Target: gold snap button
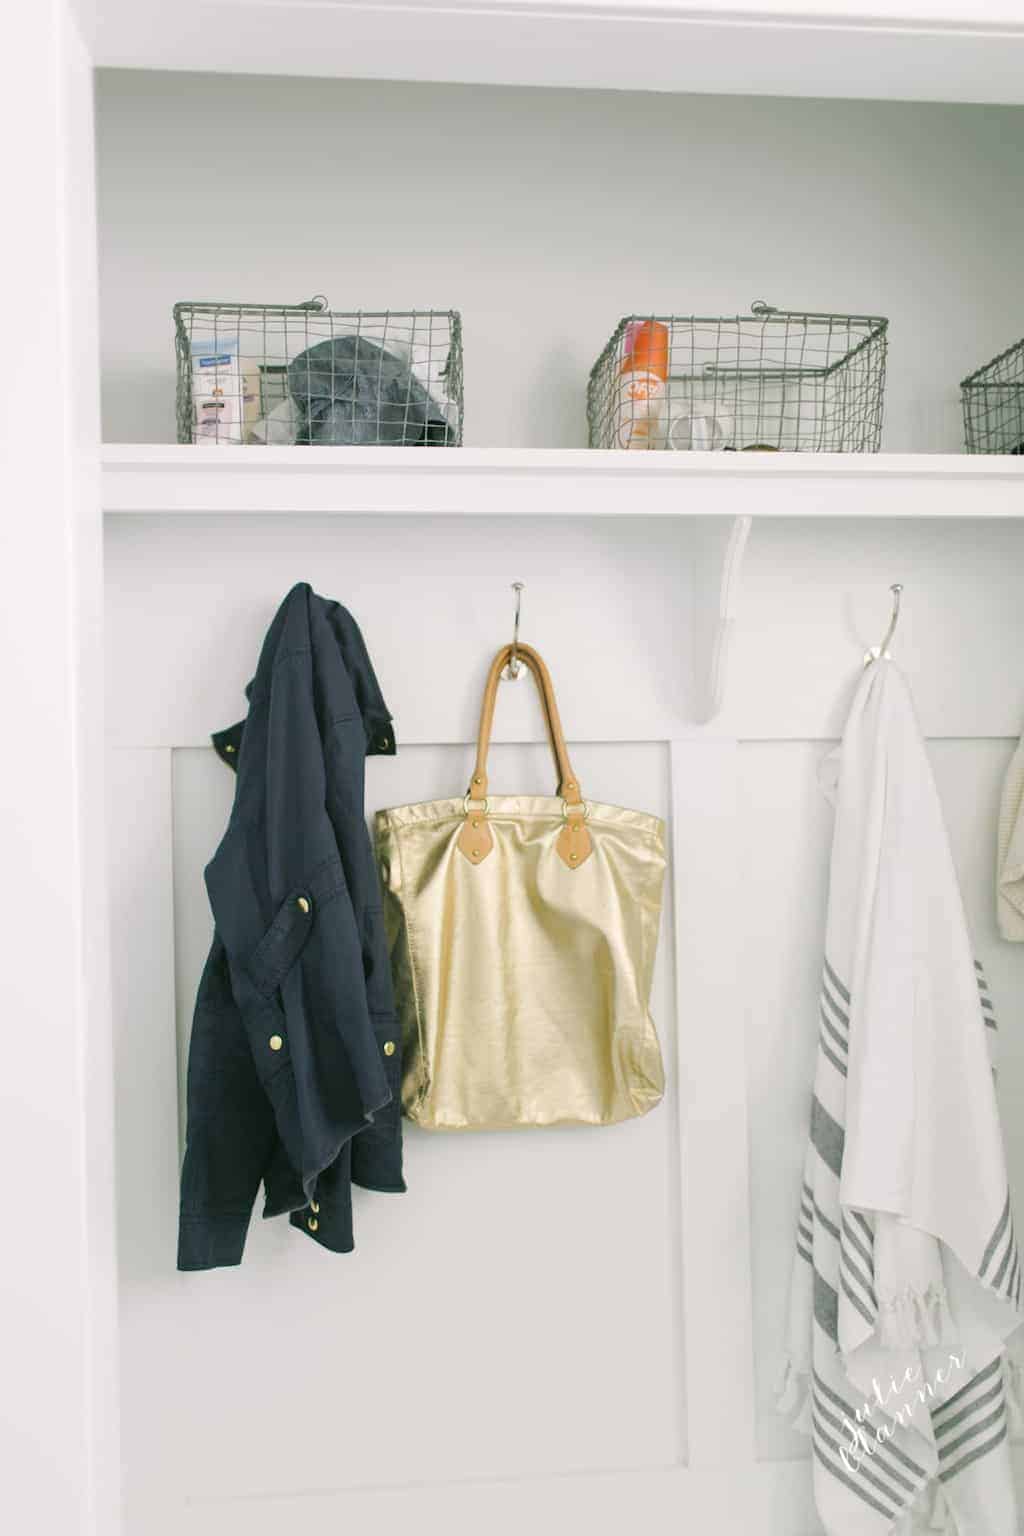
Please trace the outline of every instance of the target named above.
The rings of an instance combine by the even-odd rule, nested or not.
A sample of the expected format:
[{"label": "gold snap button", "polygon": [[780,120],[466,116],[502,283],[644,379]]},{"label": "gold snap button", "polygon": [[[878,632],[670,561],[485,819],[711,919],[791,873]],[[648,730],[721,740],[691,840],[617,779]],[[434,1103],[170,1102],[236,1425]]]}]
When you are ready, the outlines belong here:
[{"label": "gold snap button", "polygon": [[233,754],[236,749],[234,745],[230,744],[225,744],[225,752],[229,754]]},{"label": "gold snap button", "polygon": [[310,901],[304,896],[299,896],[297,899],[297,904],[300,910],[304,914],[308,914],[310,910]]},{"label": "gold snap button", "polygon": [[318,1215],[320,1211],[320,1204],[314,1200],[311,1200],[309,1208],[314,1215]]},{"label": "gold snap button", "polygon": [[570,862],[576,862],[578,858],[578,855],[575,851],[570,854]]},{"label": "gold snap button", "polygon": [[383,1049],[384,1054],[389,1057],[393,1055],[397,1049],[394,1041],[389,1040],[384,1042]]},{"label": "gold snap button", "polygon": [[307,1222],[308,1229],[312,1232],[317,1232],[319,1225],[318,1220],[314,1217],[310,1217]]},{"label": "gold snap button", "polygon": [[283,1038],[278,1034],[274,1034],[269,1039],[268,1043],[271,1050],[276,1052],[281,1050],[283,1046]]},{"label": "gold snap button", "polygon": [[480,825],[479,819],[473,819],[472,825],[474,829],[479,829]]},{"label": "gold snap button", "polygon": [[481,784],[483,782],[481,776],[478,775],[473,777],[473,783],[477,785]]}]

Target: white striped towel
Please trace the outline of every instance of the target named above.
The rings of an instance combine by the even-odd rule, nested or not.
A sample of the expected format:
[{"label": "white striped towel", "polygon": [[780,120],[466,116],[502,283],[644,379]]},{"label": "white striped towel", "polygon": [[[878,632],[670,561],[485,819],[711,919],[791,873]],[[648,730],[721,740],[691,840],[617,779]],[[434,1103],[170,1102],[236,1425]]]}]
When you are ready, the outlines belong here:
[{"label": "white striped towel", "polygon": [[816,1069],[791,1288],[787,1370],[781,1404],[812,1437],[813,1492],[828,1536],[869,1536],[929,1529],[964,1536],[1017,1536],[1008,1442],[1004,1342],[1021,1320],[1022,1269],[1016,1242],[990,1059],[995,1020],[984,974],[973,958],[937,791],[905,680],[886,658],[870,666],[859,683],[841,744]]},{"label": "white striped towel", "polygon": [[1012,755],[1002,790],[998,826],[997,855],[997,916],[1001,937],[1012,942],[1024,942],[1024,737]]}]

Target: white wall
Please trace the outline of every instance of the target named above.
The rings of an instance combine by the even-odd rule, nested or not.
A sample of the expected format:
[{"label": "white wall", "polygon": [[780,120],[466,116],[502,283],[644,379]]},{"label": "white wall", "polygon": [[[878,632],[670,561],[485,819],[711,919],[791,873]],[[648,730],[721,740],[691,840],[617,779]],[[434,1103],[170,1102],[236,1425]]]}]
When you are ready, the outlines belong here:
[{"label": "white wall", "polygon": [[892,450],[957,450],[961,444],[958,381],[1021,333],[1018,256],[1024,235],[1024,109],[647,95],[104,71],[98,78],[105,438],[174,440],[172,303],[182,298],[295,302],[322,290],[337,308],[456,307],[464,313],[466,349],[466,440],[469,445],[572,446],[584,444],[587,371],[621,315],[635,310],[735,314],[759,296],[778,306],[887,314],[892,322],[885,446]]}]

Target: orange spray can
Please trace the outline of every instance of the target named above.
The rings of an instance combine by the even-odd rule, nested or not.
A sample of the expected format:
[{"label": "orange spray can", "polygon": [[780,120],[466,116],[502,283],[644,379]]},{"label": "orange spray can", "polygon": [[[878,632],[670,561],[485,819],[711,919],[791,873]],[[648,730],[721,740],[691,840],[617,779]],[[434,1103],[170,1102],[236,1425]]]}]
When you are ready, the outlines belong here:
[{"label": "orange spray can", "polygon": [[669,367],[669,328],[654,319],[629,321],[625,330],[620,375],[617,427],[617,444],[623,448],[645,450],[666,447],[666,437],[663,416]]}]

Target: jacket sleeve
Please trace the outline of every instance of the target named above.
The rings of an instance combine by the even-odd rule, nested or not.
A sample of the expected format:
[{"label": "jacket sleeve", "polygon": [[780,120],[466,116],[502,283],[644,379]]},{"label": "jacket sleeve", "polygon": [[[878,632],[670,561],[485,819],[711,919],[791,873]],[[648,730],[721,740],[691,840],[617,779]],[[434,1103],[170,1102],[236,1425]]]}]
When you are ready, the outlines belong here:
[{"label": "jacket sleeve", "polygon": [[240,1263],[253,1205],[261,1179],[277,1145],[273,1111],[257,1075],[249,1043],[231,988],[224,947],[216,934],[200,986],[190,1045],[187,1093],[188,1126],[182,1179],[177,1263],[180,1270],[201,1270]]},{"label": "jacket sleeve", "polygon": [[351,614],[337,602],[326,604],[326,618],[342,659],[363,725],[366,738],[366,755],[396,755],[396,746],[392,717],[385,701],[361,631]]},{"label": "jacket sleeve", "polygon": [[[250,1042],[255,1069],[272,1104],[282,1142],[309,1195],[318,1174],[390,1098],[389,1084],[375,1039],[363,981],[361,941],[333,827],[326,808],[324,748],[314,697],[311,649],[306,645],[285,645],[275,660],[259,731],[247,725],[239,765],[236,817],[207,872],[207,886],[218,930],[228,953],[233,989]],[[242,812],[254,803],[264,806],[264,815],[248,821]]]},{"label": "jacket sleeve", "polygon": [[365,756],[395,753],[395,736],[392,722],[359,627],[352,616],[338,603],[326,604],[326,619],[355,697],[364,737],[358,741],[355,726],[347,736],[347,754],[340,771],[328,775],[328,810],[340,849],[347,851],[349,882],[360,894],[356,904],[360,911],[363,972],[366,994],[377,1040],[392,1090],[392,1101],[377,1113],[373,1123],[353,1138],[351,1153],[352,1181],[373,1191],[405,1191],[402,1163],[401,1097],[401,1031],[397,1021],[378,869],[365,822]]}]

